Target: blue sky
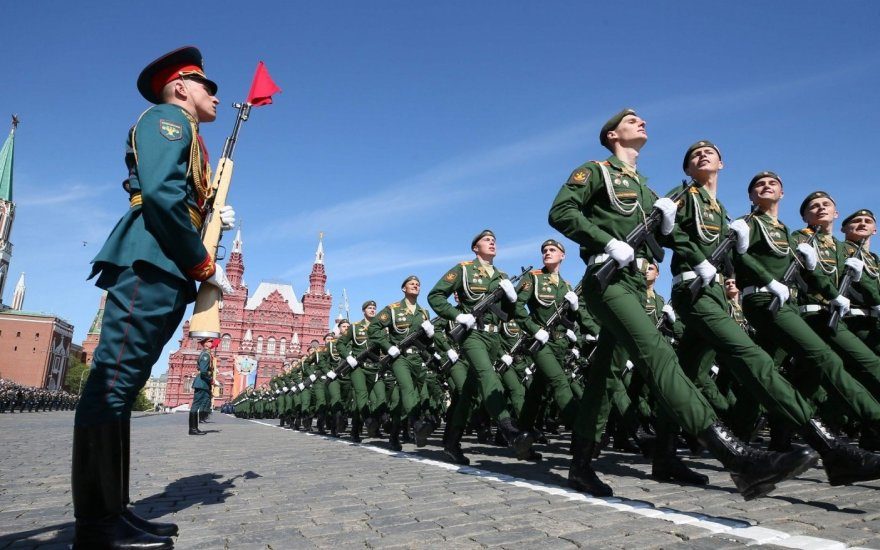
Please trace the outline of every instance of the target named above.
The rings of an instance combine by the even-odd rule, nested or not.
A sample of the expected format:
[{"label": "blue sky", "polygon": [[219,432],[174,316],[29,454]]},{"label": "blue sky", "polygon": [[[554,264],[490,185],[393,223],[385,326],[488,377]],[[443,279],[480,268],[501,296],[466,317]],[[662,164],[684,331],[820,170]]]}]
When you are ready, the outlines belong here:
[{"label": "blue sky", "polygon": [[[781,219],[797,228],[799,201],[812,190],[829,190],[844,215],[860,207],[879,208],[875,177],[880,170],[876,90],[880,87],[880,4],[873,2],[637,2],[588,6],[588,2],[265,2],[260,4],[175,2],[121,3],[45,1],[5,3],[0,28],[4,85],[0,87],[0,116],[17,112],[23,121],[16,136],[14,254],[4,300],[8,303],[20,272],[27,272],[25,309],[52,312],[74,322],[77,342],[85,338],[100,292],[86,279],[90,261],[128,204],[122,188],[125,132],[147,106],[134,85],[141,67],[166,51],[191,43],[202,49],[209,76],[220,84],[219,120],[201,128],[215,162],[235,115],[229,103],[244,99],[257,61],[263,60],[283,91],[272,105],[255,110],[241,132],[230,199],[242,221],[247,282],[252,290],[262,280],[292,283],[299,295],[305,291],[319,231],[324,231],[328,288],[338,298],[345,287],[355,310],[369,297],[383,304],[400,298],[399,284],[410,272],[420,276],[426,291],[455,262],[469,258],[471,235],[488,226],[499,236],[498,265],[510,272],[540,261],[538,243],[557,234],[546,223],[547,210],[560,185],[581,162],[608,156],[598,143],[598,128],[614,112],[631,105],[648,121],[649,140],[638,165],[656,191],[664,193],[683,178],[681,156],[698,139],[712,139],[721,149],[725,163],[718,195],[734,215],[747,212],[746,183],[757,170],[776,170],[786,184]],[[573,281],[583,270],[573,245],[562,273]],[[167,348],[153,374],[166,370]],[[668,274],[658,284],[668,295]]]}]

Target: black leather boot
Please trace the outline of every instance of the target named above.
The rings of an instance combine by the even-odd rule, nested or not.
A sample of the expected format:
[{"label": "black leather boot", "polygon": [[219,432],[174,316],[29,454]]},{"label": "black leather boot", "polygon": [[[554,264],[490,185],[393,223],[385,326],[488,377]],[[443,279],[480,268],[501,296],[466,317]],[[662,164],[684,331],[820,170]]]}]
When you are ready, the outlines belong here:
[{"label": "black leather boot", "polygon": [[316,423],[317,433],[321,435],[326,435],[327,433],[325,429],[325,413],[319,412],[317,415],[317,421]]},{"label": "black leather boot", "polygon": [[378,435],[380,424],[379,420],[373,416],[367,416],[364,422],[364,426],[366,431],[366,437],[371,438],[376,438]]},{"label": "black leather boot", "polygon": [[614,495],[610,486],[601,481],[591,466],[592,457],[597,443],[592,441],[588,441],[581,437],[573,434],[571,447],[573,456],[570,464],[568,481],[568,485],[576,490],[590,494],[597,497],[609,497]]},{"label": "black leather boot", "polygon": [[296,430],[301,430],[302,424],[301,414],[296,414],[293,419],[292,428]]},{"label": "black leather boot", "polygon": [[402,445],[400,439],[400,420],[392,419],[390,424],[389,437],[389,445],[391,449],[398,452],[402,451]]},{"label": "black leather boot", "polygon": [[731,472],[731,476],[737,488],[746,501],[764,496],[775,489],[775,484],[799,475],[817,463],[818,455],[812,451],[801,449],[785,453],[780,453],[758,450],[744,444],[730,433],[726,426],[717,421],[697,436],[700,442]]},{"label": "black leather boot", "polygon": [[306,415],[303,421],[303,431],[307,432],[311,432],[312,428],[313,417],[310,415]]},{"label": "black leather boot", "polygon": [[336,412],[335,419],[335,428],[337,435],[343,434],[345,432],[347,425],[347,417],[342,410]]},{"label": "black leather boot", "polygon": [[428,436],[434,431],[434,425],[431,420],[422,417],[414,421],[412,425],[412,430],[416,446],[420,448],[426,446]]},{"label": "black leather boot", "polygon": [[359,416],[356,415],[352,420],[351,430],[350,435],[351,441],[355,443],[361,443],[362,440],[361,435],[362,427],[362,423]]},{"label": "black leather boot", "polygon": [[73,546],[74,550],[104,548],[120,550],[162,550],[174,548],[171,538],[156,536],[135,527],[123,517],[123,451],[121,422],[117,420],[93,427],[74,427],[72,467],[72,496],[76,521]]},{"label": "black leather boot", "polygon": [[778,452],[787,452],[792,450],[792,431],[789,426],[785,425],[777,421],[770,424],[770,441],[768,445],[768,450]]},{"label": "black leather boot", "polygon": [[880,432],[877,428],[868,426],[863,426],[861,432],[858,445],[862,449],[869,451],[880,451]]},{"label": "black leather boot", "polygon": [[179,532],[178,526],[173,523],[153,522],[139,516],[129,508],[130,502],[129,486],[130,482],[130,418],[121,421],[122,467],[122,492],[123,516],[130,524],[139,529],[154,535],[166,537],[177,536]]},{"label": "black leather boot", "polygon": [[507,417],[498,421],[498,429],[502,430],[504,436],[508,442],[509,448],[514,449],[516,457],[521,460],[527,460],[531,455],[531,446],[533,446],[535,434],[529,431],[519,431],[515,426],[511,418]]},{"label": "black leather boot", "polygon": [[198,421],[197,412],[190,411],[189,416],[189,435],[204,435],[207,433],[202,431],[198,428]]},{"label": "black leather boot", "polygon": [[677,455],[676,443],[677,439],[676,430],[665,428],[658,428],[652,461],[652,477],[659,481],[675,481],[683,483],[698,485],[706,485],[709,480],[708,476],[696,472],[687,467]]},{"label": "black leather boot", "polygon": [[880,479],[880,456],[854,446],[843,443],[838,440],[824,427],[820,421],[813,419],[799,431],[807,443],[820,454],[825,471],[831,485],[836,486],[846,485],[861,481]]},{"label": "black leather boot", "polygon": [[446,457],[453,463],[461,465],[469,465],[470,463],[469,459],[463,454],[460,443],[463,434],[462,430],[454,428],[447,424],[446,431],[445,429],[446,435],[443,452]]},{"label": "black leather boot", "polygon": [[338,417],[341,413],[336,412],[327,418],[327,424],[330,429],[330,435],[333,437],[339,437],[339,421]]}]

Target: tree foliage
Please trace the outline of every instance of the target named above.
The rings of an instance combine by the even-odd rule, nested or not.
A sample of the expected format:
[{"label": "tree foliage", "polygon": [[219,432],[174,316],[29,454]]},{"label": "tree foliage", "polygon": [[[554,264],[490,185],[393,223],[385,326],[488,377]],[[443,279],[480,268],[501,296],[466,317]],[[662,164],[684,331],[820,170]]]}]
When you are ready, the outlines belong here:
[{"label": "tree foliage", "polygon": [[[81,391],[81,387],[85,387],[88,376],[89,366],[82,362],[72,357],[63,383],[63,389],[71,393],[79,395]],[[80,381],[82,378],[82,385],[80,385]]]}]

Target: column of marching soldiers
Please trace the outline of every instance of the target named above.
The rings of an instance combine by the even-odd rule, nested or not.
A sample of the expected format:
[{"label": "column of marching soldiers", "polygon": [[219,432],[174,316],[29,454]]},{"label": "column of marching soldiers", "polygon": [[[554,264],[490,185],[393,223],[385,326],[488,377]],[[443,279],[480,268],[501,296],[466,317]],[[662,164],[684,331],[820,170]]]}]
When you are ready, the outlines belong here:
[{"label": "column of marching soldiers", "polygon": [[5,379],[0,379],[0,413],[31,412],[41,412],[65,410],[74,410],[80,396],[61,390],[52,390],[20,385]]},{"label": "column of marching soldiers", "polygon": [[[650,458],[655,480],[703,485],[709,478],[689,468],[678,456],[679,446],[689,447],[693,457],[706,450],[721,462],[746,500],[763,496],[821,461],[831,485],[840,485],[880,478],[880,306],[879,258],[868,249],[877,224],[873,212],[862,207],[840,220],[833,196],[823,191],[810,192],[799,207],[805,226],[793,232],[777,218],[785,187],[777,172],[759,171],[746,186],[752,211],[733,221],[716,197],[723,163],[720,149],[710,141],[698,141],[686,150],[682,167],[690,179],[660,198],[645,185],[645,177],[636,168],[638,154],[648,139],[644,120],[628,108],[613,116],[601,129],[599,140],[613,154],[604,161],[590,161],[575,169],[552,202],[549,224],[577,244],[587,271],[575,287],[558,276],[567,251],[561,242],[550,238],[539,246],[543,266],[510,276],[495,265],[496,236],[483,229],[470,243],[475,256],[451,267],[426,295],[435,317],[418,303],[422,281],[411,275],[401,283],[402,299],[379,310],[372,299],[363,303],[361,321],[340,320],[338,330],[262,388],[250,388],[232,401],[235,416],[243,418],[277,418],[281,427],[340,437],[348,430],[352,442],[383,437],[399,452],[407,442],[424,448],[430,434],[442,426],[443,453],[452,463],[469,464],[461,444],[464,433],[475,430],[478,442],[510,447],[521,461],[542,460],[534,446],[559,437],[562,425],[571,431],[570,486],[600,497],[613,494],[592,467],[604,446]],[[653,289],[666,248],[671,250],[672,293],[669,304]],[[756,437],[769,428],[769,443]]]}]

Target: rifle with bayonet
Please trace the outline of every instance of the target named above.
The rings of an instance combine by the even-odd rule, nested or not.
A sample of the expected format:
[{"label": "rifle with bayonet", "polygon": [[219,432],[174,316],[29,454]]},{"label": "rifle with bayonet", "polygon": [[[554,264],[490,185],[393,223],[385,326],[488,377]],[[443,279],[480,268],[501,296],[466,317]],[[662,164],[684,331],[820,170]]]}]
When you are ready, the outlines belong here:
[{"label": "rifle with bayonet", "polygon": [[[725,238],[713,251],[707,260],[715,267],[720,270],[722,265],[728,254],[735,244],[737,239],[736,231],[730,230]],[[702,278],[696,277],[689,285],[689,289],[691,296],[691,300],[695,301],[702,286]],[[749,223],[754,216],[760,211],[757,206],[753,206],[750,212],[743,219],[744,223]]]},{"label": "rifle with bayonet", "polygon": [[[479,322],[483,315],[490,311],[494,313],[503,321],[507,320],[507,316],[497,304],[504,293],[504,289],[500,285],[486,294],[472,309],[470,314]],[[464,325],[458,324],[449,331],[449,336],[457,343],[461,343],[464,339],[469,329]],[[509,279],[514,286],[522,277],[532,269],[532,265],[527,268],[524,268],[519,275]]]},{"label": "rifle with bayonet", "polygon": [[[795,283],[800,271],[801,263],[797,256],[797,252],[793,251],[794,259],[789,265],[780,282],[784,285],[788,287]],[[774,295],[767,309],[774,315],[781,309],[782,303],[778,296]],[[806,244],[812,247],[817,239],[819,227],[810,227],[809,229],[813,232]]]},{"label": "rifle with bayonet", "polygon": [[[854,275],[853,269],[848,267],[839,286],[839,294],[846,297],[850,290],[853,281]],[[837,327],[840,317],[840,310],[834,307],[827,325],[832,331],[837,331]],[[857,243],[858,247],[854,256],[861,260],[865,239],[862,239]]]},{"label": "rifle with bayonet", "polygon": [[[663,249],[656,240],[653,234],[656,228],[662,219],[662,211],[654,207],[644,220],[627,235],[625,242],[637,253],[643,245],[647,245],[656,261],[662,262],[665,255]],[[599,286],[600,291],[605,291],[612,277],[616,274],[620,267],[616,260],[608,258],[594,274]],[[687,183],[684,179],[682,183],[683,187],[670,198],[674,202],[681,200],[690,190],[699,185],[694,181]],[[635,258],[631,267],[635,268]]]}]

